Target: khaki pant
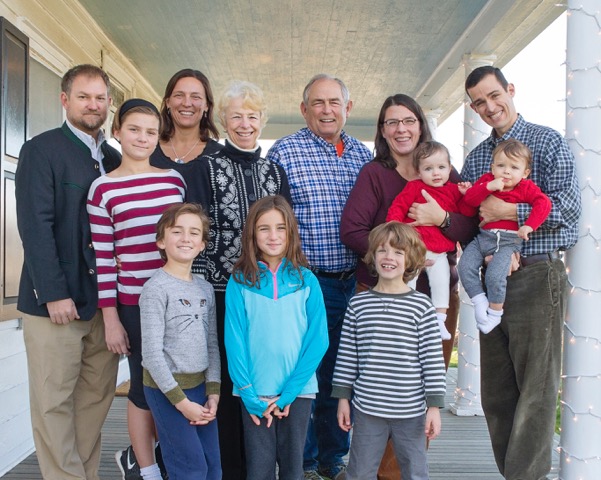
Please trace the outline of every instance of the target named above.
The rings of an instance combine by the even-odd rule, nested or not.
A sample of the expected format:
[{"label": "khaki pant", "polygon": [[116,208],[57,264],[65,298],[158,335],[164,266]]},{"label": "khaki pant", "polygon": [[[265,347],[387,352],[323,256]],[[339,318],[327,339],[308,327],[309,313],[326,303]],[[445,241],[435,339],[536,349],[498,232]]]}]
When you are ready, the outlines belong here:
[{"label": "khaki pant", "polygon": [[28,364],[31,417],[35,447],[42,475],[45,480],[97,480],[101,449],[101,429],[114,397],[119,356],[110,352],[106,348],[102,316],[99,310],[91,321],[74,321],[66,325],[54,325],[48,317],[41,317],[24,314],[24,335]]}]

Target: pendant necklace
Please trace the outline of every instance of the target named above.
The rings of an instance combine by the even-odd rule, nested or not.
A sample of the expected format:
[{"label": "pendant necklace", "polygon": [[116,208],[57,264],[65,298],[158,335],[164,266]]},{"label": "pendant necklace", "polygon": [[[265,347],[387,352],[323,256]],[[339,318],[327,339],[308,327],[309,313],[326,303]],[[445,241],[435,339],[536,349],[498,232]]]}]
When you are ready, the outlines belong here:
[{"label": "pendant necklace", "polygon": [[175,156],[175,157],[174,161],[179,164],[181,164],[185,163],[185,159],[196,147],[199,143],[200,142],[200,138],[199,138],[189,151],[184,155],[180,157],[178,156],[172,141],[170,138],[170,145],[172,149]]}]

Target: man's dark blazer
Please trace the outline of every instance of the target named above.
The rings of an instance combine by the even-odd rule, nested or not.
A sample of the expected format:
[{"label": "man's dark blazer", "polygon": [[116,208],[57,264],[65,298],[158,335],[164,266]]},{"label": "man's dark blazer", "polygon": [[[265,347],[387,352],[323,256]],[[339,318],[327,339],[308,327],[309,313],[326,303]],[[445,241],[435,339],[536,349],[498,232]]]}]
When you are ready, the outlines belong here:
[{"label": "man's dark blazer", "polygon": [[[15,178],[16,190],[17,223],[24,250],[24,263],[21,276],[17,309],[25,313],[40,316],[49,316],[46,306],[47,302],[70,298],[74,301],[81,320],[89,320],[96,314],[98,298],[95,253],[92,244],[86,202],[90,185],[101,173],[97,162],[92,158],[89,148],[73,134],[67,125],[63,123],[62,127],[45,132],[26,142],[21,149]],[[104,155],[103,164],[107,172],[114,170],[120,163],[120,154],[104,142],[102,149]]]}]

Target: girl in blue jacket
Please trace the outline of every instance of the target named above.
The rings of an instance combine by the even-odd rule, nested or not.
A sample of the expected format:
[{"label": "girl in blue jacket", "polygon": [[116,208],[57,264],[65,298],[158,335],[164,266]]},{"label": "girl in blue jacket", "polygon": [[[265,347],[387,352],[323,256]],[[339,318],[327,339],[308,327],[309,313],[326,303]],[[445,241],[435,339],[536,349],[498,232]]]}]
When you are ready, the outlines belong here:
[{"label": "girl in blue jacket", "polygon": [[327,320],[323,296],[316,278],[307,267],[307,261],[301,249],[296,218],[290,206],[280,195],[261,198],[250,209],[242,235],[242,253],[233,270],[226,289],[225,343],[230,375],[234,386],[233,393],[241,397],[243,408],[243,420],[248,478],[255,480],[274,480],[277,461],[280,480],[297,480],[303,476],[303,453],[312,401],[318,389],[315,372],[328,346]]}]

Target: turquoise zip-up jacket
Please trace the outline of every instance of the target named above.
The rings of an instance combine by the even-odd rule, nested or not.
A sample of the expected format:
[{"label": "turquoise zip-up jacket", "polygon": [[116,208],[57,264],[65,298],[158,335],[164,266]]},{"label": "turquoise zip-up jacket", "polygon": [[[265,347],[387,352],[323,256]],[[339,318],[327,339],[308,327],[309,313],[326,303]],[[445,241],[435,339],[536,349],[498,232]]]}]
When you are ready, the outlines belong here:
[{"label": "turquoise zip-up jacket", "polygon": [[266,263],[258,262],[261,273],[260,287],[250,287],[234,280],[234,274],[230,277],[226,289],[225,343],[230,375],[234,385],[233,393],[241,397],[248,412],[260,417],[269,404],[258,397],[280,396],[276,403],[282,409],[293,402],[298,395],[313,394],[319,391],[315,372],[329,345],[326,312],[322,293],[317,279],[310,270],[302,268],[302,282],[297,273],[286,266],[288,262],[284,258],[275,272],[270,271]]}]

